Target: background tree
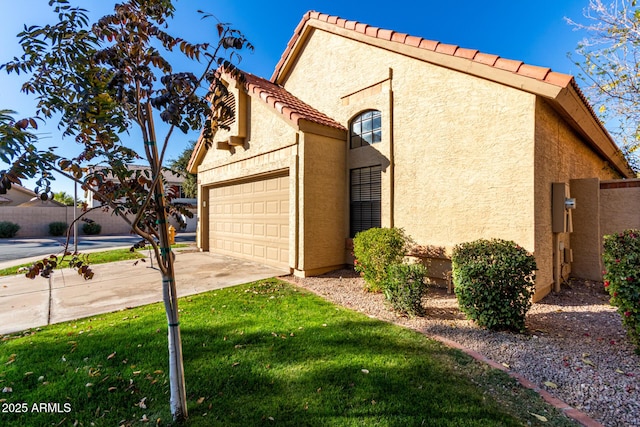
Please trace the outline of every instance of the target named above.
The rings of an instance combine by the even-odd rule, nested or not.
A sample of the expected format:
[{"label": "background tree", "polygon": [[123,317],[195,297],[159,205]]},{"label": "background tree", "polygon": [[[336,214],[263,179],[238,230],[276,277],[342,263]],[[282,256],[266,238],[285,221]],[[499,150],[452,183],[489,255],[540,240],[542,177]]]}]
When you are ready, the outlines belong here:
[{"label": "background tree", "polygon": [[[73,196],[70,195],[63,191],[53,193],[53,199],[67,206],[72,206],[74,205],[74,200]],[[76,199],[75,203],[79,203]]]},{"label": "background tree", "polygon": [[[0,152],[12,166],[0,176],[1,183],[19,182],[21,178],[40,176],[38,190],[46,194],[50,192],[51,171],[56,171],[76,181],[107,209],[120,216],[131,226],[131,230],[152,246],[159,263],[168,329],[170,394],[171,413],[176,421],[188,417],[174,267],[174,257],[169,244],[167,215],[191,215],[188,211],[173,207],[165,194],[162,175],[164,154],[174,130],[201,130],[208,146],[219,119],[227,119],[234,113],[221,102],[227,90],[220,80],[222,71],[242,80],[242,76],[231,62],[242,48],[253,49],[242,34],[225,24],[214,22],[220,40],[214,44],[194,44],[165,32],[175,11],[171,0],[128,0],[115,6],[113,13],[90,25],[86,9],[70,6],[67,0],[49,0],[59,20],[55,24],[27,27],[18,35],[24,54],[1,66],[9,73],[28,73],[29,79],[22,85],[23,92],[36,95],[37,104],[36,117],[46,120],[56,119],[65,136],[73,137],[82,150],[76,157],[65,158],[54,148],[39,152],[26,128],[37,126],[35,119],[22,119],[11,125],[11,116],[0,118],[14,136],[0,142]],[[168,54],[175,50],[192,60],[201,61],[201,74],[173,71]],[[48,276],[59,260],[52,256],[36,263],[30,268],[27,277]],[[137,127],[142,139],[142,150],[137,151],[122,140],[120,136]],[[77,254],[73,254],[72,263],[86,279],[94,274]],[[168,129],[162,138],[158,138],[155,122],[159,120],[167,123]],[[133,161],[148,162],[149,169],[127,168]]]},{"label": "background tree", "polygon": [[578,45],[577,52],[581,58],[576,62],[582,72],[580,77],[588,83],[587,93],[591,101],[596,107],[603,121],[609,125],[623,153],[637,174],[640,170],[640,43],[640,11],[635,0],[615,0],[611,3],[604,3],[600,0],[591,0],[584,14],[586,23],[579,23],[570,19],[566,20],[577,29],[587,33],[585,39]]},{"label": "background tree", "polygon": [[197,198],[197,175],[188,172],[187,167],[192,154],[195,147],[196,141],[190,141],[188,145],[177,159],[171,159],[169,162],[169,167],[172,171],[185,178],[184,182],[182,184],[182,188],[185,196],[191,198]]}]

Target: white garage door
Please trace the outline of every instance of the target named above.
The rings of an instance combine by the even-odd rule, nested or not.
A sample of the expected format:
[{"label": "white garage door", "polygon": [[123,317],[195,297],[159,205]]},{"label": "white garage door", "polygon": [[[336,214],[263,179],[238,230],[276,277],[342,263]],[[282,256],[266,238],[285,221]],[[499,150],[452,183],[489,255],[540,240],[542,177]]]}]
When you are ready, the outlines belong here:
[{"label": "white garage door", "polygon": [[277,267],[288,268],[289,223],[289,178],[285,174],[256,180],[215,187],[211,188],[209,193],[210,233],[209,247],[211,251],[240,257]]}]

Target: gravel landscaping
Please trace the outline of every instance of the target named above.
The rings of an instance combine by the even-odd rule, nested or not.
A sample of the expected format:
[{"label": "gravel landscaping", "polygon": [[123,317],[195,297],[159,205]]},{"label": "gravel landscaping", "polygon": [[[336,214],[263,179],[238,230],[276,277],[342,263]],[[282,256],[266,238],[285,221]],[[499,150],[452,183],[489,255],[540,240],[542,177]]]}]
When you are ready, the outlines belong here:
[{"label": "gravel landscaping", "polygon": [[640,358],[628,342],[618,314],[610,304],[601,283],[576,281],[564,286],[560,293],[553,293],[540,302],[533,305],[527,316],[527,333],[490,332],[477,327],[460,312],[454,294],[447,294],[444,288],[432,287],[423,303],[428,313],[423,317],[415,318],[400,317],[386,307],[383,295],[364,292],[364,281],[353,270],[345,269],[317,277],[300,278],[290,277],[291,281],[331,301],[382,320],[393,322],[432,335],[444,337],[456,342],[468,349],[476,351],[526,378],[571,406],[584,412],[606,426],[640,426]]}]

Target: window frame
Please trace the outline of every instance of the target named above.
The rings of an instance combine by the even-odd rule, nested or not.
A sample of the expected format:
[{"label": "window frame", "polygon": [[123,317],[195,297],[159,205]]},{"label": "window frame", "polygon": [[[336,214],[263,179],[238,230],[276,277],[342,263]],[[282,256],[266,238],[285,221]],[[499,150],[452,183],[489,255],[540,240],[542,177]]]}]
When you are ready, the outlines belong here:
[{"label": "window frame", "polygon": [[349,126],[349,136],[350,148],[353,149],[376,144],[382,142],[382,115],[381,111],[374,109],[369,109],[360,113],[351,119]]}]

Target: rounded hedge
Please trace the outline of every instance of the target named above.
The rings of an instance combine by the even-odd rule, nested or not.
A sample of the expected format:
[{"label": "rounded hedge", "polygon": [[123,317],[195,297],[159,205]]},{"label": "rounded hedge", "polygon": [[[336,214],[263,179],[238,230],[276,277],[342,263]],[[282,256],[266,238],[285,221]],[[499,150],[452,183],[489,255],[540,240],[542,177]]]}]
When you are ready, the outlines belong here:
[{"label": "rounded hedge", "polygon": [[53,223],[49,223],[49,234],[52,236],[60,236],[64,235],[67,230],[68,226],[69,225],[65,222],[51,222]]},{"label": "rounded hedge", "polygon": [[101,231],[101,225],[95,222],[91,222],[91,223],[88,222],[83,224],[82,229],[83,233],[87,235],[96,235],[100,233]]},{"label": "rounded hedge", "polygon": [[0,238],[12,238],[16,235],[20,228],[18,224],[7,221],[4,221],[0,222]]},{"label": "rounded hedge", "polygon": [[422,263],[415,263],[413,264],[393,264],[387,267],[387,275],[383,287],[383,293],[395,311],[402,314],[410,316],[421,316],[425,314],[425,309],[422,303],[422,298],[427,295],[428,290],[427,283],[427,269]]},{"label": "rounded hedge", "polygon": [[394,264],[401,264],[405,255],[408,251],[411,240],[405,235],[403,230],[398,228],[373,228],[357,233],[353,240],[353,250],[355,258],[354,265],[355,270],[361,273],[367,285],[367,290],[380,293],[387,275],[386,270],[387,267]]},{"label": "rounded hedge", "polygon": [[499,239],[483,239],[458,245],[454,249],[452,258],[454,289],[461,311],[481,326],[494,330],[504,330],[523,331],[525,327],[525,317],[532,303],[536,265],[534,257],[516,243]]}]

